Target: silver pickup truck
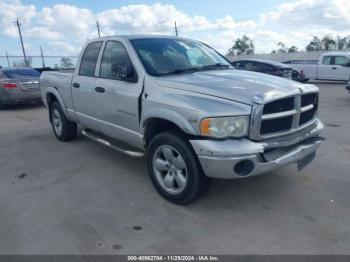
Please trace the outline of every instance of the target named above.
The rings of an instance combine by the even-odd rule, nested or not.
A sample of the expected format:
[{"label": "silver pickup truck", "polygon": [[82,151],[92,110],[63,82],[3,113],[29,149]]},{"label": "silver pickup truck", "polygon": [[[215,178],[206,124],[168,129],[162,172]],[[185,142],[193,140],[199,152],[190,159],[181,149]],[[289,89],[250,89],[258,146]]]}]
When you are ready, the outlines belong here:
[{"label": "silver pickup truck", "polygon": [[208,190],[211,178],[231,179],[249,177],[269,172],[288,164],[297,163],[300,170],[312,161],[323,138],[319,136],[324,124],[317,118],[318,104],[318,88],[313,85],[306,85],[277,77],[259,73],[235,70],[225,58],[212,48],[200,42],[182,38],[159,36],[136,36],[128,35],[107,37],[91,40],[84,47],[78,59],[77,67],[74,72],[44,72],[39,80],[43,100],[49,111],[49,117],[55,136],[62,141],[69,141],[76,137],[78,123],[82,128],[83,135],[128,155],[138,157],[146,156],[149,175],[157,191],[166,199],[177,204],[187,204],[201,196]]}]

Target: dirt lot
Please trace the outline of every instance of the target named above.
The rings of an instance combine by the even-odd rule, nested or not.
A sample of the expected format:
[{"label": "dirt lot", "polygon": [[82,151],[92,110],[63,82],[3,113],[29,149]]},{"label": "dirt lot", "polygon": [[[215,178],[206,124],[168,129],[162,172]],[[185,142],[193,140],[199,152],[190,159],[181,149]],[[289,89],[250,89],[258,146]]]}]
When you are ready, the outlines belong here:
[{"label": "dirt lot", "polygon": [[294,165],[260,177],[236,181],[215,180],[208,195],[192,205],[185,207],[175,206],[162,199],[153,188],[147,175],[144,160],[136,160],[120,154],[81,136],[73,142],[61,143],[56,140],[49,124],[46,109],[39,106],[27,106],[13,107],[0,113],[0,254],[185,254],[189,253],[236,254],[350,254],[350,94],[345,91],[344,84],[317,83],[321,90],[320,116],[327,127],[323,134],[327,139],[320,148],[316,160],[306,169],[298,174]]}]

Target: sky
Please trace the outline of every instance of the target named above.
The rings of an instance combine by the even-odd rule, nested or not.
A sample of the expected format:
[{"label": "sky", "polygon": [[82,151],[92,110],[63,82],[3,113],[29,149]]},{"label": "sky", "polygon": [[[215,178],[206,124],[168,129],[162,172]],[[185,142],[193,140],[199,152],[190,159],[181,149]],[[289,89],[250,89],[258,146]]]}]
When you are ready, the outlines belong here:
[{"label": "sky", "polygon": [[23,36],[26,51],[28,55],[39,55],[41,45],[46,55],[78,55],[83,44],[87,39],[97,38],[96,19],[101,24],[101,35],[136,34],[174,34],[174,22],[176,21],[181,36],[197,39],[205,42],[224,54],[232,46],[235,39],[245,34],[255,41],[256,53],[268,53],[277,48],[277,43],[282,42],[289,46],[294,45],[302,49],[311,41],[314,35],[320,36],[329,35],[334,37],[350,35],[350,0],[214,0],[196,0],[186,1],[174,0],[142,1],[120,0],[116,1],[70,0],[0,0],[0,56],[6,52],[10,55],[21,55],[21,48],[17,28],[12,24],[17,17],[22,24]]}]

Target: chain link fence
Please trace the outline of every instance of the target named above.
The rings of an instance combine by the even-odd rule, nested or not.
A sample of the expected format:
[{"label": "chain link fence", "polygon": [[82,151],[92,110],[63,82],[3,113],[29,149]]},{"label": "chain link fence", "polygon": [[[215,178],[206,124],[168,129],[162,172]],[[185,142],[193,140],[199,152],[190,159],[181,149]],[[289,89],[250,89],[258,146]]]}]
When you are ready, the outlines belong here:
[{"label": "chain link fence", "polygon": [[[43,56],[45,57],[37,56],[27,56],[28,67],[29,66],[35,68],[41,68],[45,67],[56,68],[74,68],[76,64],[77,58],[77,56]],[[4,68],[13,67],[26,67],[26,64],[23,56],[0,56],[0,66]]]},{"label": "chain link fence", "polygon": [[227,58],[231,61],[234,61],[248,59],[266,59],[275,61],[279,62],[283,62],[291,60],[318,60],[321,55],[328,52],[350,52],[350,48],[345,50],[341,50],[341,51],[336,50],[324,51],[302,52],[289,53],[277,54],[264,54],[244,55],[230,56]]}]

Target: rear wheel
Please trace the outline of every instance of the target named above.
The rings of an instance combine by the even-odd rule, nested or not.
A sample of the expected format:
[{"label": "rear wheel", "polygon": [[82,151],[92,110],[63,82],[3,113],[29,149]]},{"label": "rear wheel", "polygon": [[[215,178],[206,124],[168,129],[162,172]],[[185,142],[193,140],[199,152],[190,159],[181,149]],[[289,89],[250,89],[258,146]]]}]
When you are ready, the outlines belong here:
[{"label": "rear wheel", "polygon": [[1,110],[6,108],[6,104],[5,106],[1,101],[0,99],[0,110]]},{"label": "rear wheel", "polygon": [[77,124],[68,120],[65,115],[61,107],[58,102],[53,102],[50,107],[51,120],[53,131],[58,140],[63,141],[68,141],[72,140],[76,137],[77,131]]},{"label": "rear wheel", "polygon": [[148,171],[153,184],[159,194],[169,201],[181,205],[189,204],[206,193],[210,184],[210,179],[205,176],[195,154],[186,139],[179,134],[171,131],[159,134],[154,137],[148,147],[147,154],[147,159]]},{"label": "rear wheel", "polygon": [[304,79],[300,79],[299,82],[304,83],[308,82],[309,80],[310,79],[302,78]]}]

